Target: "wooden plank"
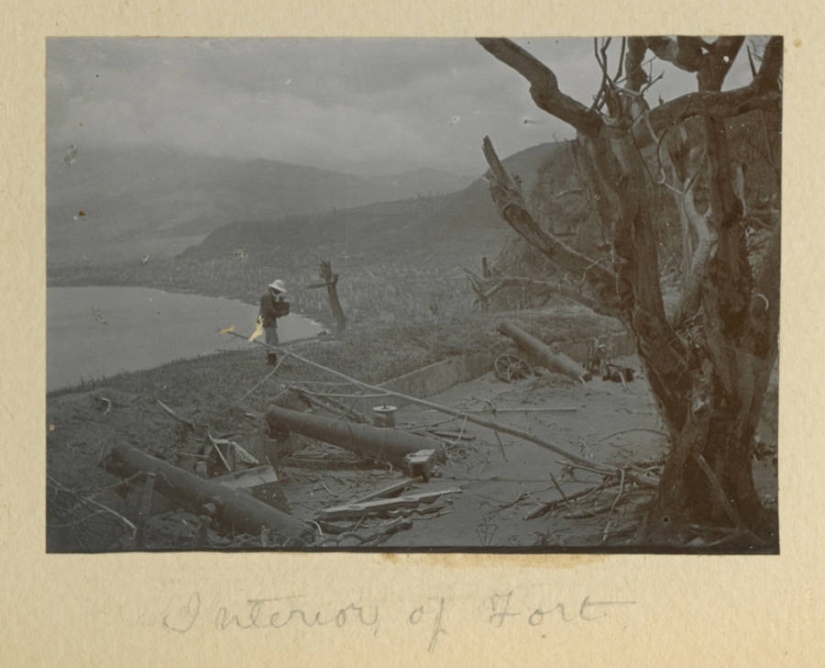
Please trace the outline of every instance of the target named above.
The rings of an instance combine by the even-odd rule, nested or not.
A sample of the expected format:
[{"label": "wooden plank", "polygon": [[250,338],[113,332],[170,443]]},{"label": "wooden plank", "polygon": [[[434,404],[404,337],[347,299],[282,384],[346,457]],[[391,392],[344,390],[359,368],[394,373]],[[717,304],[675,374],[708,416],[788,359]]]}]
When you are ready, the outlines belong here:
[{"label": "wooden plank", "polygon": [[210,481],[236,489],[247,489],[275,482],[278,482],[278,477],[272,466],[267,465],[239,471],[220,476],[213,477]]},{"label": "wooden plank", "polygon": [[357,518],[367,514],[384,512],[401,508],[415,507],[422,503],[431,502],[443,495],[462,492],[461,488],[450,488],[445,490],[423,492],[390,499],[382,499],[360,503],[354,503],[322,509],[318,512],[325,519]]},{"label": "wooden plank", "polygon": [[377,498],[382,498],[390,495],[396,492],[401,491],[410,486],[415,482],[413,479],[406,478],[391,485],[375,491],[354,500],[350,504],[359,504]]}]

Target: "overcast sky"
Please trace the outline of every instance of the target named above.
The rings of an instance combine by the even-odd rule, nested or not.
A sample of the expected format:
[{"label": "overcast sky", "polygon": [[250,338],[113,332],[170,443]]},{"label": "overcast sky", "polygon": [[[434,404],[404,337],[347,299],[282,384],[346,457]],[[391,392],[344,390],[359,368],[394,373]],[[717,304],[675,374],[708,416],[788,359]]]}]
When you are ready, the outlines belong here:
[{"label": "overcast sky", "polygon": [[[429,167],[477,177],[486,170],[480,140],[489,133],[500,155],[505,156],[540,143],[574,136],[567,126],[538,109],[531,100],[525,80],[469,39],[343,39],[49,38],[47,46],[47,123],[49,152],[77,145],[79,157],[86,148],[101,146],[123,148],[144,144],[238,158],[263,158],[358,173],[389,173]],[[601,78],[594,61],[592,39],[544,38],[515,40],[554,69],[563,91],[589,104]],[[650,92],[654,103],[660,94],[666,100],[693,88],[693,76],[662,63],[654,63],[654,73],[665,69],[665,78]],[[728,80],[728,87],[747,82],[747,66],[741,53]]]}]

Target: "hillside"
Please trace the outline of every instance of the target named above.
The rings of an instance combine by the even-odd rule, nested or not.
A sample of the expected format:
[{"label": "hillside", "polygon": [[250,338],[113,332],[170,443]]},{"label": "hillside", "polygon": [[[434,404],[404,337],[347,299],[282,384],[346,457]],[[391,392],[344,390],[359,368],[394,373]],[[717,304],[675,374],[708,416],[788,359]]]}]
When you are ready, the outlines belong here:
[{"label": "hillside", "polygon": [[[443,195],[422,195],[409,199],[275,219],[249,220],[221,226],[196,245],[171,258],[154,257],[144,265],[138,258],[127,262],[57,264],[49,261],[48,285],[137,285],[231,297],[254,303],[262,286],[278,275],[288,279],[292,297],[295,310],[323,318],[327,310],[324,291],[306,289],[317,280],[318,262],[329,259],[343,278],[338,290],[345,309],[354,317],[395,318],[391,309],[420,315],[445,310],[456,313],[470,308],[472,296],[460,266],[478,267],[481,257],[495,257],[513,234],[499,217],[482,177],[460,192]],[[533,192],[537,183],[563,183],[576,168],[565,144],[543,144],[511,156],[503,162],[509,170],[521,177],[525,193]]]},{"label": "hillside", "polygon": [[[490,197],[486,180],[479,178],[459,192],[443,195],[420,195],[412,199],[380,203],[311,215],[293,216],[280,221],[259,220],[233,223],[216,230],[199,245],[188,249],[181,257],[207,259],[231,255],[239,248],[247,250],[253,260],[257,254],[267,255],[282,249],[305,250],[315,255],[330,256],[395,256],[399,254],[458,258],[497,253],[510,231],[501,220]],[[503,162],[508,170],[522,178],[525,191],[531,192],[539,178],[551,180],[573,170],[572,158],[562,144],[543,144],[510,156]]]},{"label": "hillside", "polygon": [[385,188],[393,194],[392,200],[398,200],[421,196],[432,196],[464,190],[473,180],[471,176],[460,175],[438,169],[422,168],[409,172],[390,174],[366,175],[359,175],[365,180],[371,183]]},{"label": "hillside", "polygon": [[162,149],[136,148],[121,151],[86,149],[80,147],[72,162],[67,162],[63,153],[50,153],[47,166],[47,201],[48,261],[53,266],[83,262],[96,263],[140,258],[144,254],[169,257],[198,242],[215,229],[237,220],[274,220],[302,214],[312,214],[413,197],[421,193],[446,193],[466,186],[469,178],[425,169],[391,176],[364,177],[267,160],[244,161],[200,155],[184,154]]}]

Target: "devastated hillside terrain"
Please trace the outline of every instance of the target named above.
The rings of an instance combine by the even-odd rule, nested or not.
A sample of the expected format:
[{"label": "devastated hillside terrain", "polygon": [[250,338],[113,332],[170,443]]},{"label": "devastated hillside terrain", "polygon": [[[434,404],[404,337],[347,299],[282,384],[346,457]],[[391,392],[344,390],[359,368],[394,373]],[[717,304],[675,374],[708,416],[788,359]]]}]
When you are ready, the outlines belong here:
[{"label": "devastated hillside terrain", "polygon": [[[335,340],[294,343],[274,374],[263,362],[264,351],[223,353],[103,380],[49,395],[47,415],[47,547],[49,551],[330,549],[334,550],[645,551],[635,537],[653,488],[631,478],[631,473],[656,475],[669,445],[636,357],[628,354],[611,360],[618,368],[633,369],[632,380],[593,378],[586,383],[537,365],[496,372],[486,365],[496,359],[532,359],[496,329],[506,319],[575,353],[588,348],[580,333],[593,330],[609,341],[610,320],[595,318],[575,306],[556,304],[543,311],[478,315],[460,322],[419,322],[428,335],[411,341],[408,328],[387,326],[383,331],[353,331]],[[340,424],[372,423],[377,414],[368,407],[400,402],[389,431],[415,434],[442,449],[444,459],[434,460],[426,479],[417,471],[295,433],[283,440],[272,439],[264,417],[273,403]],[[119,469],[112,454],[115,449],[134,449],[186,472],[191,480],[231,481],[230,493],[251,496],[308,527],[306,533],[291,538],[270,527],[245,532],[185,491],[181,496],[163,485],[163,472],[158,473],[150,490],[145,472]],[[754,473],[765,504],[776,508],[775,388],[760,435],[762,445]],[[453,415],[371,390],[320,369],[318,364],[374,387],[386,380],[386,359],[408,361],[394,370],[426,401],[457,413]],[[698,551],[744,549],[730,535],[697,525],[692,541],[677,548]],[[578,462],[526,440],[470,422],[474,417],[518,430],[580,458]],[[487,360],[460,376],[450,376],[451,360]],[[431,396],[425,389],[453,384]],[[748,550],[774,550],[771,546],[747,545]]]},{"label": "devastated hillside terrain", "polygon": [[[116,277],[104,264],[93,268],[92,282],[145,285],[237,297],[253,303],[256,287],[277,271],[289,276],[295,308],[335,329],[324,292],[309,288],[319,276],[302,251],[312,238],[325,239],[332,253],[346,224],[357,251],[332,265],[341,275],[337,290],[350,323],[345,331],[284,345],[278,369],[266,368],[261,340],[241,351],[226,352],[84,383],[47,396],[47,550],[54,551],[187,550],[387,550],[776,552],[779,540],[759,541],[735,528],[689,525],[677,541],[649,545],[640,533],[671,443],[632,343],[616,319],[601,316],[547,289],[556,272],[543,256],[496,219],[487,187],[481,180],[456,195],[383,204],[283,223],[292,234],[279,234],[263,223],[229,225],[173,259],[124,266]],[[602,231],[583,188],[569,144],[548,145],[504,162],[523,178],[541,223],[578,246],[604,253]],[[439,454],[427,462],[427,479],[395,457],[377,457],[299,433],[273,434],[265,416],[276,405],[328,421],[416,435]],[[777,374],[775,369],[758,433],[753,476],[763,505],[777,513]],[[198,481],[223,485],[225,494],[248,496],[276,512],[271,525],[249,527],[223,511],[233,505]],[[554,351],[568,353],[574,373],[537,356],[500,331],[503,323],[514,324]],[[663,234],[665,302],[672,309],[679,276],[678,248]],[[55,270],[50,280],[57,285],[83,283],[86,269]],[[194,488],[182,492],[163,483],[173,465]],[[657,199],[664,221],[676,219],[671,201]],[[401,397],[375,387],[403,378]],[[393,426],[385,428],[379,406],[394,405]],[[241,327],[225,334],[233,343],[252,334]],[[577,378],[575,369],[596,364],[588,380]],[[466,215],[474,210],[487,212],[478,219]],[[322,243],[312,256],[326,253]]]},{"label": "devastated hillside terrain", "polygon": [[[403,176],[355,176],[272,161],[196,161],[160,159],[168,175],[157,210],[106,185],[99,212],[75,200],[106,175],[105,167],[75,175],[49,204],[49,287],[145,288],[231,299],[261,309],[259,321],[209,322],[227,343],[227,350],[59,388],[47,395],[46,543],[48,551],[213,550],[585,551],[774,554],[779,550],[777,466],[781,216],[782,39],[659,37],[593,40],[601,82],[595,97],[582,103],[562,92],[553,69],[513,40],[479,38],[476,45],[518,79],[542,113],[571,127],[576,139],[535,145],[501,159],[489,134],[477,137],[488,171],[476,180],[423,168]],[[311,336],[273,343],[264,312],[269,293],[290,303],[284,313],[311,319]],[[652,59],[696,75],[695,86],[655,105],[644,94],[660,79],[643,69]],[[150,348],[157,329],[169,325],[175,337],[194,343],[193,322],[163,322],[156,297],[146,296],[152,325],[129,340]],[[84,306],[86,327],[104,327],[115,342],[119,333],[99,308]],[[84,240],[100,238],[95,257],[81,253]],[[722,87],[738,55],[735,89]]]}]

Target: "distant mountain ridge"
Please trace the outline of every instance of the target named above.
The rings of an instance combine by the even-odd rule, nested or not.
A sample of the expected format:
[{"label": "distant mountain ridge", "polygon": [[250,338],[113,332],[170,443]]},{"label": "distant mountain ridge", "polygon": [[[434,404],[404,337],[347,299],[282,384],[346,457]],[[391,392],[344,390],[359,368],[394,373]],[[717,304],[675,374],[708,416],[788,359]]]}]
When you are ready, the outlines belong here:
[{"label": "distant mountain ridge", "polygon": [[[443,195],[419,196],[413,199],[371,204],[351,208],[290,217],[281,221],[263,220],[238,221],[215,230],[201,244],[186,250],[186,258],[217,259],[231,256],[237,248],[243,248],[253,255],[271,253],[269,249],[287,247],[296,251],[310,250],[330,256],[361,254],[392,257],[401,254],[418,253],[430,256],[496,255],[512,230],[501,219],[491,198],[486,180],[478,177],[463,190]],[[576,170],[570,152],[563,143],[545,143],[517,153],[503,160],[505,169],[521,178],[523,191],[527,197],[540,178],[561,182]]]},{"label": "distant mountain ridge", "polygon": [[64,154],[52,151],[47,157],[47,258],[50,264],[73,264],[83,261],[106,262],[139,257],[145,253],[171,256],[216,229],[237,220],[275,220],[302,214],[316,214],[385,201],[412,198],[436,191],[445,193],[465,187],[470,178],[423,168],[407,174],[367,177],[263,159],[247,161],[181,153],[165,149],[133,148],[120,150],[86,149],[81,145],[72,161],[64,160]]},{"label": "distant mountain ridge", "polygon": [[407,172],[394,174],[361,176],[367,181],[390,189],[398,195],[395,199],[407,199],[411,197],[441,195],[462,190],[468,186],[476,177],[456,174],[438,169],[424,168]]},{"label": "distant mountain ridge", "polygon": [[[298,286],[316,282],[318,261],[328,260],[348,277],[348,289],[357,289],[356,282],[368,293],[381,278],[407,276],[419,281],[457,271],[459,266],[480,269],[482,256],[495,262],[503,249],[513,249],[518,237],[501,218],[491,198],[488,182],[482,176],[461,191],[442,195],[428,195],[279,218],[273,217],[247,218],[220,227],[172,257],[154,257],[144,262],[137,256],[125,262],[87,262],[59,265],[48,261],[48,285],[130,285],[189,291],[253,301],[262,285],[276,275],[286,276]],[[546,227],[575,215],[588,206],[583,195],[555,197],[579,178],[572,152],[566,142],[536,146],[503,159],[504,168],[520,177],[522,191],[531,209],[548,196],[554,204],[540,220]],[[529,268],[516,264],[513,275],[523,275]],[[292,297],[306,300],[299,289]],[[393,288],[405,295],[403,284]]]}]

